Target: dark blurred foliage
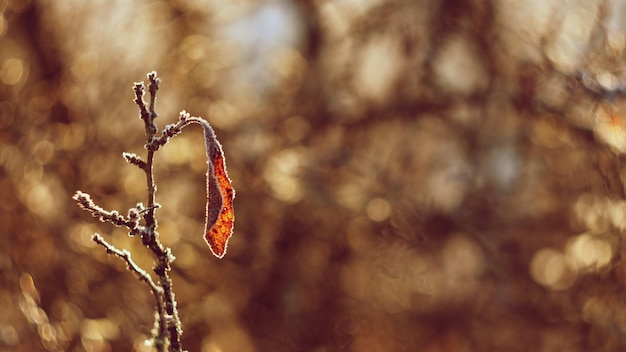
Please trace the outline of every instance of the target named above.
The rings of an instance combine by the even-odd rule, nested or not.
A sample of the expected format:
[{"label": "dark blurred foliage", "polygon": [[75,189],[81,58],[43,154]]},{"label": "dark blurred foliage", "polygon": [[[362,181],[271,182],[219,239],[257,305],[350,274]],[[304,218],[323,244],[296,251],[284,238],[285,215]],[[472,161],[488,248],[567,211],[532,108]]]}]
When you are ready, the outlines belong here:
[{"label": "dark blurred foliage", "polygon": [[136,261],[149,270],[153,260],[137,238],[129,238],[125,230],[96,222],[72,203],[71,196],[78,189],[90,193],[98,205],[123,212],[146,198],[144,174],[121,158],[122,151],[143,153],[144,132],[130,87],[153,69],[163,78],[157,106],[160,126],[175,122],[181,109],[211,121],[223,146],[237,196],[235,232],[224,260],[216,260],[202,240],[206,164],[200,128],[186,130],[157,154],[156,167],[159,232],[176,257],[172,276],[184,327],[183,346],[191,351],[619,351],[626,349],[626,267],[622,236],[626,228],[625,176],[626,127],[624,99],[626,4],[623,0],[563,1],[433,1],[244,1],[190,0],[90,1],[0,0],[0,308],[0,351],[143,351],[153,322],[153,301],[147,288],[115,258],[89,240],[96,231],[120,248],[131,250]]}]

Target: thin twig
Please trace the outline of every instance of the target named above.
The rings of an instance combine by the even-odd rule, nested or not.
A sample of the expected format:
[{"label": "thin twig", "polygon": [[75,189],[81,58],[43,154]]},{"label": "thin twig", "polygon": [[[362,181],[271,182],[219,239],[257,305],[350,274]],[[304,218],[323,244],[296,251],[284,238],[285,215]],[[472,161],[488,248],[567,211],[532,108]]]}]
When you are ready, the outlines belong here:
[{"label": "thin twig", "polygon": [[90,212],[93,216],[98,218],[102,222],[110,222],[117,226],[125,226],[129,228],[132,234],[135,234],[142,231],[143,227],[139,225],[139,217],[134,215],[137,214],[137,209],[133,208],[129,210],[129,216],[124,218],[117,210],[108,211],[99,206],[94,203],[89,194],[79,191],[77,191],[73,197],[78,203],[80,207]]},{"label": "thin twig", "polygon": [[136,273],[142,281],[146,282],[150,287],[154,295],[157,300],[157,306],[160,306],[160,299],[163,294],[163,289],[154,283],[151,277],[146,271],[142,269],[132,260],[130,251],[124,250],[120,250],[106,241],[99,233],[95,233],[92,237],[92,240],[96,243],[103,246],[106,250],[108,254],[112,254],[117,256],[124,260],[127,264],[128,269]]},{"label": "thin twig", "polygon": [[[105,240],[99,233],[96,233],[92,236],[92,240],[96,243],[103,246],[108,254],[114,255],[125,261],[129,270],[135,272],[138,276],[140,280],[146,282],[150,287],[155,298],[157,310],[157,314],[155,318],[159,327],[164,326],[162,327],[168,326],[163,306],[163,302],[164,290],[155,283],[147,272],[141,268],[132,260],[130,251],[124,250],[120,250]],[[154,342],[155,348],[159,351],[164,351],[164,340],[157,337]]]},{"label": "thin twig", "polygon": [[[147,110],[143,97],[145,89],[143,83],[135,85],[136,97],[135,101],[139,107],[145,124],[147,142],[146,146],[148,153],[143,169],[146,174],[146,180],[148,188],[148,200],[147,211],[144,216],[145,222],[145,230],[142,234],[142,241],[158,258],[153,270],[159,277],[160,284],[163,290],[165,311],[169,318],[167,327],[160,326],[159,336],[169,336],[171,351],[178,352],[182,351],[182,346],[180,340],[182,329],[172,286],[172,281],[168,274],[171,269],[170,264],[175,258],[171,253],[170,249],[165,247],[160,243],[156,229],[158,225],[155,216],[155,194],[157,189],[154,181],[153,170],[154,153],[159,148],[151,148],[157,128],[154,119],[158,116],[155,110],[156,106],[156,94],[160,82],[155,72],[148,73],[150,101]],[[167,134],[165,129],[163,133]]]}]

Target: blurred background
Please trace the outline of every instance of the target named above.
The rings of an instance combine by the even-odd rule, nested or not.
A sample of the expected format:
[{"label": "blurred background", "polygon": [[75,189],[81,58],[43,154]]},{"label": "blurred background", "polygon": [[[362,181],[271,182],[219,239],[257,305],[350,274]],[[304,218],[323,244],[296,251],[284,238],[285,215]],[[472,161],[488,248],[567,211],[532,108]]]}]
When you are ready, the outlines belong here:
[{"label": "blurred background", "polygon": [[137,263],[149,271],[153,260],[138,239],[79,210],[70,198],[77,189],[89,193],[100,206],[122,212],[147,199],[144,173],[123,161],[123,151],[145,155],[143,125],[133,101],[132,84],[156,69],[162,81],[157,104],[159,127],[175,122],[181,109],[209,120],[222,144],[237,197],[235,231],[223,260],[213,257],[203,240],[206,162],[200,127],[190,127],[157,153],[155,168],[160,236],[177,258],[171,272],[184,329],[183,346],[190,351],[623,351],[626,347],[626,265],[624,259],[626,151],[625,58],[626,0],[475,0],[393,0],[259,1],[177,0],[95,1],[0,0],[0,351],[150,351],[145,342],[153,326],[153,300],[146,285],[89,239],[97,231],[119,248],[131,250]]}]

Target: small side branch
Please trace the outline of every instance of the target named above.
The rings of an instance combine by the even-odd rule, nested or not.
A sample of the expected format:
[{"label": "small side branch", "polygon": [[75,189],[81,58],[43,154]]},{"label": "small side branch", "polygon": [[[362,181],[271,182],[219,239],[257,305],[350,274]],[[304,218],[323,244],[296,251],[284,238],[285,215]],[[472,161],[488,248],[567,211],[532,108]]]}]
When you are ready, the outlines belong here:
[{"label": "small side branch", "polygon": [[136,234],[142,230],[142,228],[139,224],[139,210],[135,208],[130,208],[128,217],[122,216],[117,210],[108,211],[95,204],[89,194],[79,191],[78,190],[72,198],[77,201],[79,206],[83,209],[89,211],[93,216],[98,218],[102,222],[109,222],[117,226],[125,226],[130,229],[132,234]]},{"label": "small side branch", "polygon": [[124,152],[123,155],[124,159],[129,163],[137,166],[143,170],[147,167],[147,163],[140,157],[134,153],[130,153]]},{"label": "small side branch", "polygon": [[195,119],[189,116],[191,115],[185,111],[181,111],[179,115],[179,121],[175,124],[170,124],[166,125],[160,137],[156,137],[151,139],[146,145],[146,149],[150,151],[156,151],[167,143],[171,137],[178,135],[182,130],[185,126],[189,124],[189,120]]},{"label": "small side branch", "polygon": [[[106,241],[99,233],[95,233],[92,237],[92,240],[96,243],[104,247],[107,253],[118,257],[125,261],[129,270],[137,274],[140,280],[148,284],[155,298],[157,311],[155,325],[157,325],[159,331],[163,332],[167,331],[169,324],[164,311],[163,296],[164,298],[164,290],[155,283],[147,272],[139,267],[132,259],[129,251],[125,250],[121,250]],[[163,350],[163,342],[155,341],[157,350]],[[164,334],[160,334],[157,336],[164,336]]]},{"label": "small side branch", "polygon": [[150,287],[154,295],[157,299],[157,306],[160,307],[160,303],[163,293],[163,289],[155,284],[151,277],[146,271],[142,269],[132,260],[130,252],[126,250],[122,250],[118,249],[114,246],[106,241],[99,233],[95,233],[92,237],[92,240],[96,243],[104,247],[107,253],[119,257],[127,263],[128,269],[136,273],[142,281],[146,282]]},{"label": "small side branch", "polygon": [[133,88],[135,95],[134,101],[138,106],[140,110],[140,118],[144,121],[147,139],[151,140],[154,135],[157,131],[157,127],[154,123],[154,119],[158,116],[155,110],[156,104],[156,94],[160,84],[160,80],[157,76],[156,72],[153,71],[148,74],[150,99],[149,106],[147,106],[144,100],[145,86],[143,82],[136,82]]}]

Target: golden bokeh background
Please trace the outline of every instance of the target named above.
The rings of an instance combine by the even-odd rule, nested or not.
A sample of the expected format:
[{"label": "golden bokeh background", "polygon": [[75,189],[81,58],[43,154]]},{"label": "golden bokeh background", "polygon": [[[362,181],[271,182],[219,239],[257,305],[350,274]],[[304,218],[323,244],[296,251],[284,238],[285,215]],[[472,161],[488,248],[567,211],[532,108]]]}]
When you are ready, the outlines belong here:
[{"label": "golden bokeh background", "polygon": [[143,125],[133,101],[132,84],[156,69],[162,81],[157,104],[159,127],[175,122],[182,109],[211,122],[223,146],[235,192],[236,228],[224,260],[214,258],[202,239],[206,162],[200,128],[188,128],[157,153],[155,169],[160,237],[176,256],[171,275],[184,329],[183,346],[190,351],[218,352],[237,351],[623,351],[626,347],[626,264],[622,259],[626,226],[626,116],[625,93],[626,2],[622,0],[563,1],[353,0],[313,1],[122,0],[100,1],[0,0],[0,351],[150,351],[147,341],[153,322],[153,300],[146,285],[89,238],[97,231],[118,248],[130,250],[137,263],[150,270],[153,259],[137,238],[130,238],[125,229],[97,222],[70,200],[76,190],[87,192],[102,208],[125,211],[146,199],[145,174],[122,159],[122,151],[145,155]]}]

